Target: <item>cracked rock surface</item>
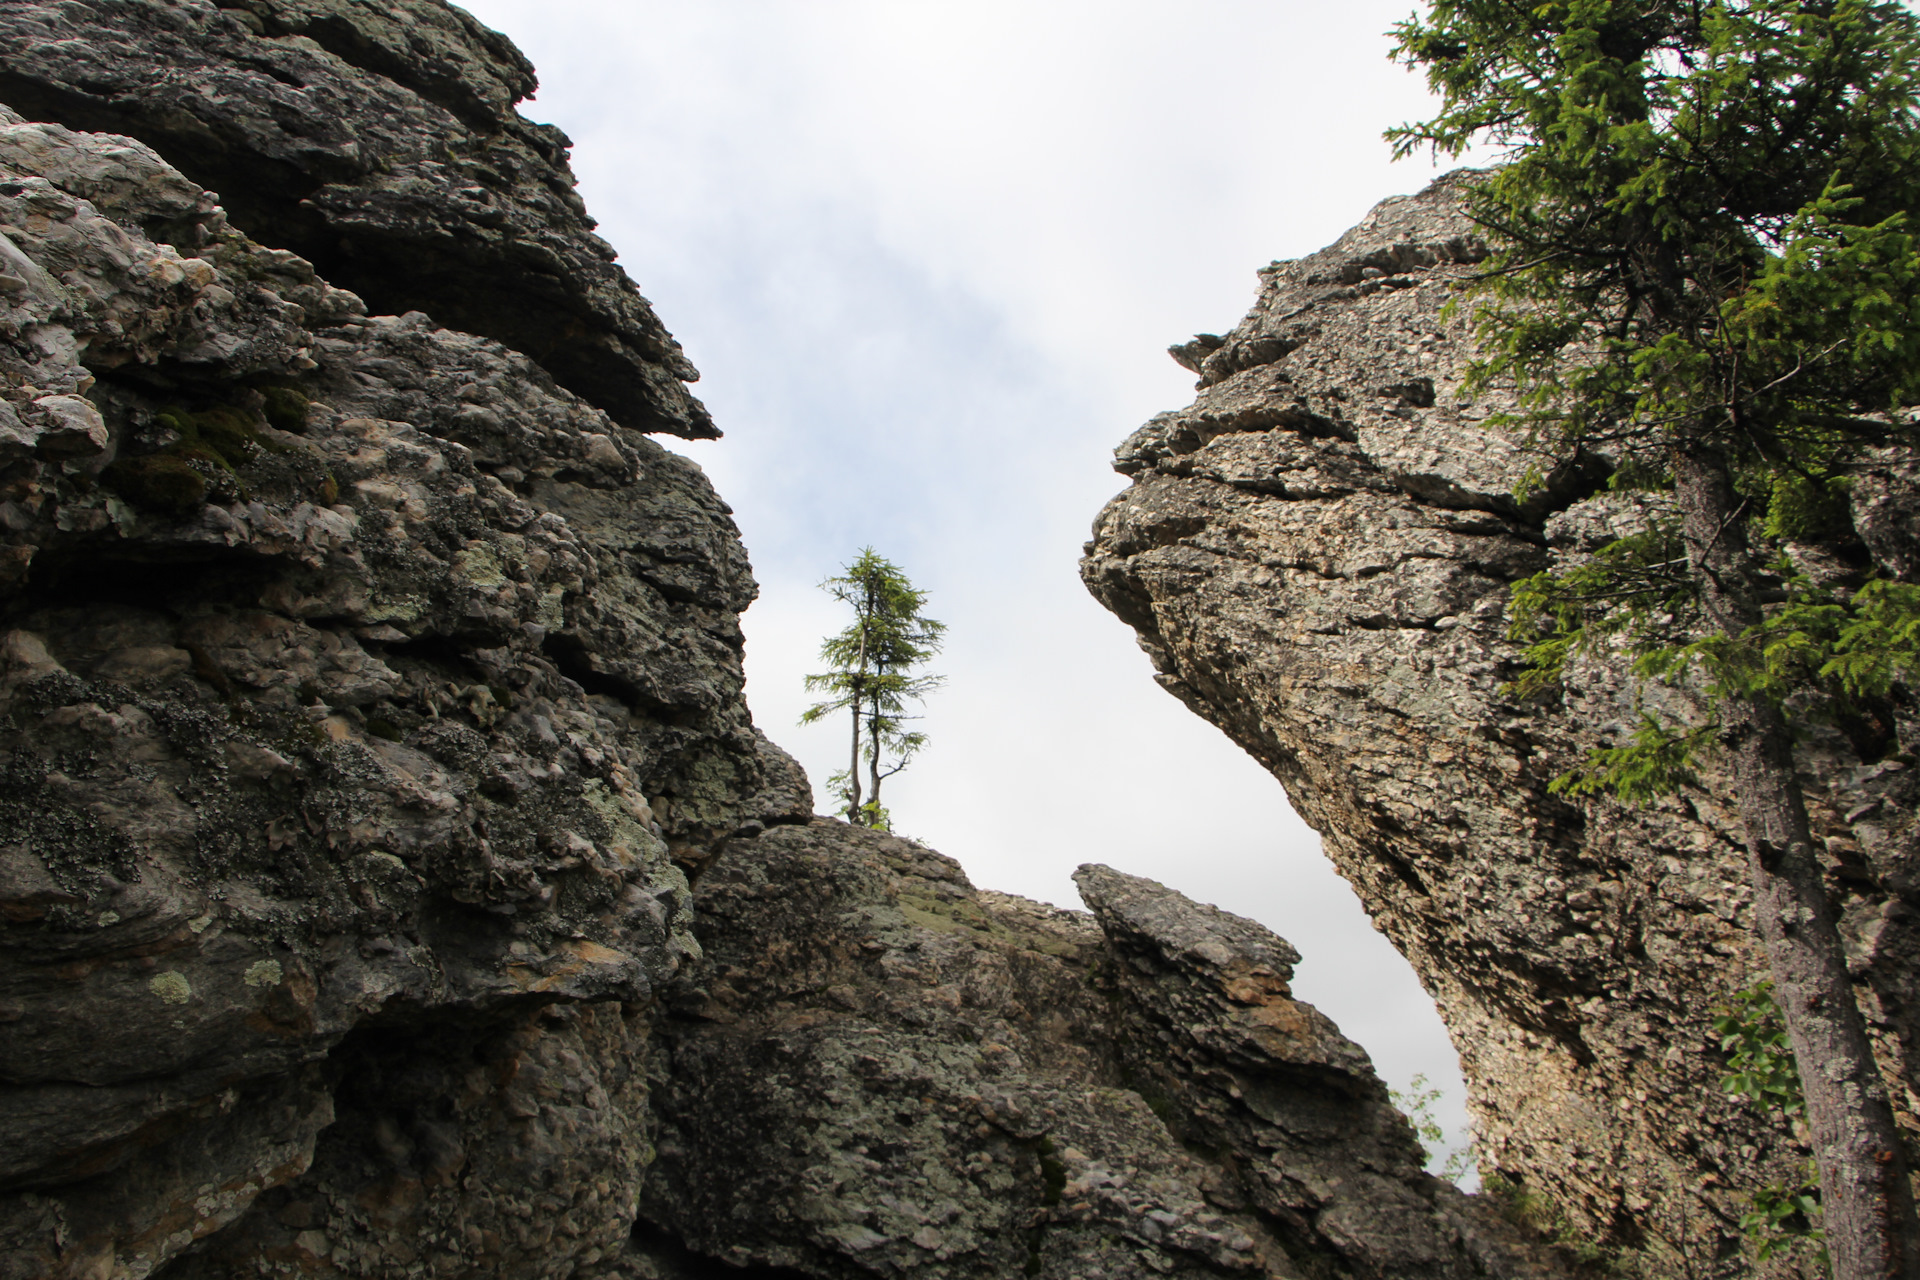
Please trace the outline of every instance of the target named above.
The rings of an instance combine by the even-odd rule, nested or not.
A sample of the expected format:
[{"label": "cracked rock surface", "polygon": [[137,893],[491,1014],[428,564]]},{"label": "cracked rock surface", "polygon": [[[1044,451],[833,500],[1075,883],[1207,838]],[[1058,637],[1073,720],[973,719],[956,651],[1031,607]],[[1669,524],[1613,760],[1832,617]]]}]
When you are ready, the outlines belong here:
[{"label": "cracked rock surface", "polygon": [[[306,1173],[307,1198],[271,1206],[285,1232],[247,1235],[359,1275],[455,1253],[469,1264],[556,1276],[625,1238],[640,1164],[634,1010],[694,954],[688,886],[668,847],[810,812],[804,777],[753,729],[741,697],[739,614],[756,591],[732,521],[697,469],[559,387],[524,355],[411,314],[377,318],[297,256],[234,231],[211,196],[142,144],[2,114],[0,131],[0,906],[0,1273],[12,1278],[148,1275]],[[404,1044],[448,1049],[449,1061],[406,1063]]]},{"label": "cracked rock surface", "polygon": [[1293,949],[1260,926],[1107,867],[1084,866],[1076,877],[1093,916],[973,889],[956,863],[909,841],[819,818],[727,843],[697,880],[695,927],[705,959],[676,980],[654,1065],[658,1156],[641,1192],[641,1218],[736,1266],[784,1266],[812,1276],[1043,1276],[1089,1280],[1159,1276],[1418,1277],[1557,1274],[1557,1268],[1479,1203],[1420,1171],[1422,1156],[1363,1053],[1315,1010],[1290,998]]},{"label": "cracked rock surface", "polygon": [[[0,99],[31,118],[139,138],[194,182],[217,193],[232,223],[258,242],[296,253],[381,313],[427,312],[440,325],[495,339],[537,361],[554,379],[628,428],[698,438],[718,435],[705,409],[684,387],[699,375],[593,229],[567,163],[568,140],[556,127],[528,122],[514,108],[537,87],[532,66],[509,41],[452,5],[421,0],[63,0],[0,5]],[[165,225],[148,224],[153,239],[171,240]]]},{"label": "cracked rock surface", "polygon": [[[1728,997],[1766,974],[1752,922],[1742,833],[1722,776],[1643,809],[1549,795],[1547,784],[1589,749],[1629,734],[1639,707],[1687,695],[1637,684],[1618,662],[1586,661],[1553,698],[1516,704],[1501,689],[1517,670],[1504,630],[1511,583],[1602,546],[1635,498],[1606,491],[1595,459],[1536,459],[1483,424],[1499,395],[1462,396],[1471,318],[1442,310],[1483,250],[1458,204],[1459,173],[1415,196],[1386,201],[1327,250],[1263,270],[1256,306],[1229,335],[1201,335],[1171,353],[1201,376],[1195,402],[1150,420],[1115,452],[1131,484],[1100,513],[1081,570],[1091,593],[1137,632],[1162,685],[1264,762],[1438,1003],[1462,1058],[1487,1170],[1521,1184],[1586,1240],[1649,1252],[1677,1275],[1743,1274],[1752,1263],[1736,1225],[1756,1188],[1796,1178],[1806,1154],[1790,1131],[1717,1087],[1726,1067],[1709,1019]],[[1816,831],[1827,838],[1831,890],[1843,912],[1878,1050],[1905,1124],[1915,1118],[1915,837],[1912,703],[1902,697],[1875,723],[1809,730],[1800,750]],[[1897,576],[1913,576],[1916,495],[1911,464],[1893,457],[1854,488],[1857,552]],[[1524,504],[1512,495],[1533,462],[1545,478]]]}]

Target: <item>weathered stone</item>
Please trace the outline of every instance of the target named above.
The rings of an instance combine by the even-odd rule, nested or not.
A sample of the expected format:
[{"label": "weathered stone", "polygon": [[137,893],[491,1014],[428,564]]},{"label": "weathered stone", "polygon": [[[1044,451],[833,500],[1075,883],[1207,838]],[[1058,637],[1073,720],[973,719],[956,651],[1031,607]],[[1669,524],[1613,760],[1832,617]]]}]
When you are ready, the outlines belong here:
[{"label": "weathered stone", "polygon": [[[1287,991],[1292,950],[1257,926],[1100,867],[1081,875],[1095,918],[972,889],[952,862],[909,842],[812,818],[805,774],[753,726],[742,696],[740,615],[756,592],[730,513],[697,469],[635,429],[709,434],[677,351],[591,231],[564,167],[564,139],[513,114],[532,73],[505,41],[434,0],[73,0],[0,6],[0,92],[56,124],[0,110],[0,1123],[0,1280],[235,1280],[272,1275],[687,1280],[744,1260],[766,1275],[1508,1277],[1564,1274],[1480,1203],[1421,1173],[1419,1152],[1360,1051]],[[1255,392],[1301,345],[1284,310],[1182,354],[1216,383],[1218,412],[1138,441],[1138,471],[1205,454],[1257,492],[1346,494],[1390,514],[1409,492],[1453,507],[1425,525],[1488,540],[1533,518],[1481,475],[1410,435],[1401,413],[1435,409],[1434,384],[1403,377],[1381,394],[1383,418]],[[1451,232],[1355,266],[1347,291],[1473,253]],[[1414,525],[1394,560],[1348,555],[1331,525],[1317,555],[1381,579],[1418,558]],[[1415,616],[1474,593],[1440,573],[1394,603]],[[1542,554],[1520,536],[1506,573]]]},{"label": "weathered stone", "polygon": [[[558,381],[630,428],[693,437],[717,436],[708,414],[683,386],[698,375],[598,235],[575,190],[561,131],[524,120],[513,107],[536,88],[532,67],[508,41],[454,6],[422,0],[373,5],[346,0],[71,0],[0,5],[0,98],[32,118],[141,139],[188,177],[145,189],[131,219],[153,239],[196,253],[195,184],[219,192],[228,216],[256,241],[298,254],[382,312],[426,311],[441,325],[492,337],[538,360]],[[103,208],[104,188],[123,183],[108,148],[69,171],[36,171]]]},{"label": "weathered stone", "polygon": [[168,1272],[169,1280],[209,1280],[279,1274],[276,1266],[292,1264],[299,1275],[398,1279],[423,1274],[490,1276],[599,1275],[626,1251],[639,1175],[646,1159],[646,1031],[638,1016],[613,1003],[578,1007],[563,1005],[473,1031],[367,1027],[333,1054],[341,1119],[321,1134],[308,1173],[263,1195],[241,1225],[216,1237]]},{"label": "weathered stone", "polygon": [[676,981],[654,1084],[659,1155],[642,1192],[641,1216],[706,1254],[739,1265],[792,1267],[807,1275],[1009,1276],[1451,1276],[1553,1273],[1480,1205],[1420,1171],[1422,1155],[1363,1054],[1314,1010],[1289,998],[1292,948],[1257,925],[1099,866],[1078,875],[1094,917],[973,889],[955,863],[911,842],[820,818],[728,843],[698,879],[696,926],[706,960]]},{"label": "weathered stone", "polygon": [[[1116,465],[1133,483],[1101,513],[1081,569],[1091,592],[1137,631],[1163,685],[1265,763],[1441,1007],[1466,1070],[1485,1168],[1523,1185],[1588,1241],[1650,1252],[1675,1274],[1739,1274],[1751,1263],[1735,1224],[1758,1187],[1797,1178],[1805,1153],[1785,1126],[1718,1088],[1726,1067],[1709,1019],[1766,968],[1753,936],[1741,829],[1722,776],[1709,772],[1680,796],[1637,809],[1552,795],[1546,785],[1591,747],[1622,740],[1645,709],[1686,695],[1632,679],[1620,661],[1581,661],[1554,697],[1522,703],[1503,690],[1518,661],[1504,634],[1511,583],[1589,553],[1624,529],[1634,497],[1602,490],[1599,460],[1541,457],[1483,423],[1502,397],[1462,395],[1471,316],[1444,310],[1481,251],[1458,203],[1460,174],[1381,207],[1322,253],[1264,269],[1256,307],[1230,335],[1184,351],[1203,374],[1195,403],[1155,418],[1118,449]],[[1890,746],[1915,742],[1909,711],[1888,707],[1884,734],[1812,728],[1801,747],[1816,829],[1829,839],[1831,885],[1857,953],[1862,995],[1904,1121],[1914,1118],[1913,770]],[[1855,490],[1860,535],[1891,573],[1913,575],[1911,469],[1892,459]],[[1546,479],[1523,504],[1513,493],[1531,465]]]},{"label": "weathered stone", "polygon": [[[140,142],[0,118],[0,241],[17,287],[0,287],[0,398],[8,409],[0,482],[10,573],[0,590],[0,1128],[0,1276],[144,1275],[245,1218],[204,1261],[242,1273],[302,1244],[267,1227],[284,1194],[250,1215],[249,1204],[294,1180],[340,1203],[378,1202],[372,1217],[315,1220],[341,1269],[412,1265],[399,1241],[481,1234],[501,1267],[558,1277],[621,1245],[638,1180],[644,1094],[609,1108],[645,1039],[610,1010],[641,1004],[693,954],[689,890],[668,849],[805,816],[798,770],[754,731],[741,698],[739,614],[756,591],[735,529],[698,469],[559,388],[526,356],[412,315],[375,318],[292,253],[263,247],[228,226],[216,202]],[[408,1072],[446,1084],[449,1138],[471,1154],[461,1179],[354,1163],[383,1106],[418,1109],[432,1089]],[[506,1065],[574,1062],[553,1101]],[[540,1199],[582,1180],[606,1184],[589,1207]],[[534,1233],[560,1231],[571,1245],[501,1231],[529,1205]],[[531,1008],[602,1002],[584,1021]]]}]

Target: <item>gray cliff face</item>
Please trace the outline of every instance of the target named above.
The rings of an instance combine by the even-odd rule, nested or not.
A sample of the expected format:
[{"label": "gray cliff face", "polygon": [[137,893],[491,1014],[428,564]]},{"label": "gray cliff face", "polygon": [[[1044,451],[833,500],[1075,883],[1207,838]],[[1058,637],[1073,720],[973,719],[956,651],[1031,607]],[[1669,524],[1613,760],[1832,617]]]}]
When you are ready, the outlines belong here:
[{"label": "gray cliff face", "polygon": [[[739,614],[755,591],[733,524],[697,469],[561,389],[521,354],[411,315],[368,319],[358,298],[321,283],[303,260],[232,231],[210,196],[138,142],[0,118],[0,518],[6,530],[0,587],[0,908],[0,1113],[8,1139],[0,1159],[0,1273],[15,1277],[148,1274],[295,1179],[330,1192],[294,1215],[344,1268],[455,1249],[470,1265],[566,1274],[567,1247],[617,1246],[631,1220],[644,1097],[621,1004],[637,1008],[693,954],[690,891],[668,847],[809,813],[803,778],[754,732],[741,699]],[[363,1169],[356,1130],[409,1155]],[[571,1240],[525,1227],[530,1205],[570,1222]],[[384,1224],[339,1209],[383,1196],[399,1205]],[[437,1066],[408,1067],[408,1044],[447,1056]],[[577,1205],[583,1167],[605,1185]],[[147,235],[160,222],[191,252]]]},{"label": "gray cliff face", "polygon": [[[1413,197],[1387,201],[1328,250],[1263,270],[1256,307],[1228,336],[1201,336],[1172,353],[1202,376],[1194,404],[1151,420],[1116,451],[1132,484],[1099,515],[1082,569],[1091,592],[1138,632],[1163,685],[1265,763],[1439,1003],[1464,1063],[1488,1167],[1546,1196],[1586,1237],[1661,1254],[1679,1275],[1745,1267],[1735,1222],[1755,1188],[1794,1177],[1804,1154],[1792,1135],[1717,1088],[1725,1067],[1708,1019],[1730,993],[1765,975],[1751,920],[1741,830],[1720,777],[1645,809],[1550,796],[1546,784],[1588,749],[1631,732],[1637,700],[1685,696],[1637,685],[1617,662],[1585,662],[1557,698],[1519,705],[1500,691],[1516,669],[1503,631],[1510,583],[1603,545],[1630,498],[1602,491],[1597,463],[1558,464],[1524,507],[1512,495],[1529,462],[1517,443],[1482,426],[1497,397],[1461,398],[1469,320],[1442,314],[1452,288],[1484,253],[1457,204],[1458,174]],[[1887,707],[1883,722],[1809,732],[1801,759],[1883,1065],[1909,1125],[1914,1109],[1913,769],[1898,749],[1917,740],[1905,707]],[[1915,572],[1913,475],[1892,459],[1854,493],[1862,550],[1896,575]]]},{"label": "gray cliff face", "polygon": [[[447,5],[73,0],[0,9],[0,122],[0,1134],[0,1280],[233,1280],[266,1276],[662,1280],[707,1276],[1444,1278],[1562,1276],[1560,1262],[1480,1203],[1435,1180],[1361,1051],[1288,991],[1294,952],[1258,926],[1100,866],[1079,875],[1092,916],[974,890],[954,863],[912,843],[815,818],[804,773],[754,728],[742,697],[740,616],[756,592],[735,527],[701,472],[634,429],[704,433],[667,338],[594,239],[570,192],[561,140],[512,115],[531,74],[512,47]],[[517,330],[494,305],[512,293],[544,327]]]},{"label": "gray cliff face", "polygon": [[[698,438],[718,434],[705,410],[682,385],[698,375],[599,237],[576,192],[561,131],[524,120],[513,107],[536,88],[533,68],[511,43],[453,6],[426,0],[370,4],[344,0],[67,0],[0,5],[0,98],[30,118],[137,137],[195,182],[218,193],[232,223],[259,242],[300,254],[336,285],[358,292],[377,313],[427,312],[449,327],[496,339],[536,359],[560,383],[629,428]],[[155,240],[169,239],[167,227],[148,224]]]}]

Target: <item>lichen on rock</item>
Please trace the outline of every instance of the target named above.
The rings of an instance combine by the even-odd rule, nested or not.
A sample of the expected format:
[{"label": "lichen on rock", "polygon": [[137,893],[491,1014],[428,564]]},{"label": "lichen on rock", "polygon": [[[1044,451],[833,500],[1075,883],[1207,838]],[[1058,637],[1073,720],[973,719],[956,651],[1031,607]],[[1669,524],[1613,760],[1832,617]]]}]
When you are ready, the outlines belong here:
[{"label": "lichen on rock", "polygon": [[[481,1062],[528,1037],[535,1060],[586,1031],[541,1032],[527,1011],[579,1002],[640,1007],[697,952],[687,883],[669,844],[695,844],[809,809],[741,702],[739,614],[756,590],[730,518],[697,469],[562,389],[526,356],[412,314],[377,318],[295,256],[234,231],[217,202],[140,142],[0,117],[0,236],[11,271],[0,283],[0,523],[0,752],[2,1116],[7,1133],[0,1211],[8,1277],[151,1273],[234,1221],[261,1195],[301,1177],[352,1181],[314,1140],[367,1121],[337,1075],[400,1020],[428,1044],[466,1039]],[[638,1161],[590,1153],[635,1142],[639,1129],[584,1102],[567,1160],[619,1174],[580,1250],[619,1248]],[[426,1183],[418,1212],[451,1223],[529,1203],[506,1164],[484,1177]],[[568,1097],[604,1086],[605,1068],[573,1075]],[[504,1108],[483,1070],[476,1114]]]},{"label": "lichen on rock", "polygon": [[[1555,696],[1521,701],[1505,691],[1518,659],[1505,636],[1511,583],[1588,554],[1618,533],[1625,506],[1659,499],[1606,490],[1606,459],[1531,457],[1522,440],[1485,425],[1501,394],[1461,389],[1473,348],[1470,309],[1447,306],[1484,252],[1460,204],[1461,172],[1414,196],[1389,200],[1321,253],[1263,269],[1256,306],[1234,331],[1175,349],[1202,376],[1193,405],[1155,417],[1116,450],[1116,467],[1132,481],[1100,514],[1081,569],[1090,592],[1136,631],[1164,686],[1271,769],[1377,924],[1412,963],[1449,1026],[1468,1081],[1483,1165],[1595,1248],[1644,1252],[1658,1273],[1744,1274],[1749,1262],[1737,1223],[1760,1186],[1797,1180],[1805,1156],[1793,1132],[1718,1087],[1726,1068],[1710,1018],[1766,971],[1753,934],[1743,838],[1726,779],[1710,769],[1685,793],[1641,808],[1551,794],[1547,784],[1594,746],[1622,740],[1644,708],[1691,695],[1633,679],[1623,660],[1582,659]],[[1903,1123],[1914,1127],[1913,827],[1912,708],[1900,703],[1879,738],[1816,724],[1803,737],[1800,760],[1867,1012]],[[1912,467],[1892,457],[1853,489],[1858,549],[1894,576],[1911,576]],[[1531,466],[1543,474],[1524,501],[1516,495]]]}]

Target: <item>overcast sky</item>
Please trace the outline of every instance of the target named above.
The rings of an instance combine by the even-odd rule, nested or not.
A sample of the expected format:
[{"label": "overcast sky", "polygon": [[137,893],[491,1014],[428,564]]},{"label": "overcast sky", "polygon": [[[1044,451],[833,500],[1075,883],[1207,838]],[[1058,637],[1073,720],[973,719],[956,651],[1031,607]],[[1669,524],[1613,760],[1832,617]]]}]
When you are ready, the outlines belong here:
[{"label": "overcast sky", "polygon": [[1383,197],[1419,189],[1435,172],[1424,160],[1391,164],[1381,130],[1430,109],[1419,80],[1389,62],[1387,31],[1412,0],[704,0],[474,0],[471,12],[511,36],[539,67],[542,90],[522,111],[568,131],[584,196],[607,238],[704,375],[697,388],[726,439],[676,447],[699,461],[734,508],[762,590],[746,620],[749,699],[759,725],[805,764],[826,807],[825,778],[843,763],[843,726],[796,727],[820,638],[848,621],[816,586],[867,544],[902,565],[949,628],[945,687],[925,708],[931,747],[885,790],[899,829],[960,860],[976,884],[1078,907],[1071,870],[1096,860],[1264,922],[1303,952],[1295,992],[1330,1014],[1398,1089],[1421,1071],[1448,1092],[1440,1115],[1456,1130],[1465,1117],[1452,1047],[1409,967],[1373,930],[1270,775],[1158,688],[1129,630],[1090,600],[1075,571],[1091,519],[1125,481],[1109,469],[1111,449],[1149,415],[1190,401],[1193,377],[1163,354],[1167,344],[1234,325],[1253,300],[1257,267],[1326,245]]}]

